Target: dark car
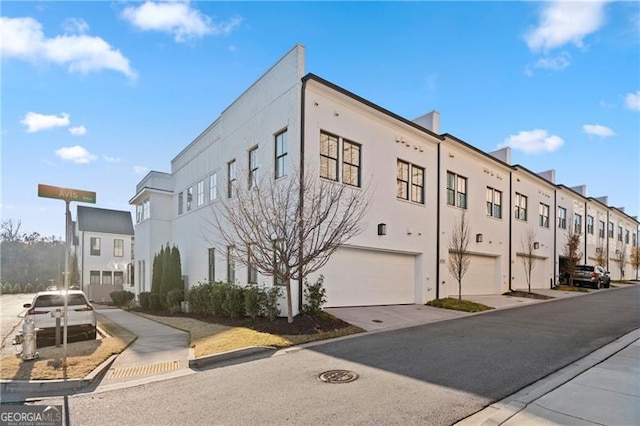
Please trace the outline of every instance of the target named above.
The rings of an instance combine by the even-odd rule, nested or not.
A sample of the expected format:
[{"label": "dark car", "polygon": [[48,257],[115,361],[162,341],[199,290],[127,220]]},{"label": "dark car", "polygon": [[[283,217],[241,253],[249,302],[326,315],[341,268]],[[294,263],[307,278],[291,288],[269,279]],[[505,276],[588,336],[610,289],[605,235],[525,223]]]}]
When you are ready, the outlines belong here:
[{"label": "dark car", "polygon": [[580,265],[576,265],[572,277],[573,285],[580,286],[586,285],[595,289],[600,288],[610,288],[610,277],[608,272],[602,266]]}]

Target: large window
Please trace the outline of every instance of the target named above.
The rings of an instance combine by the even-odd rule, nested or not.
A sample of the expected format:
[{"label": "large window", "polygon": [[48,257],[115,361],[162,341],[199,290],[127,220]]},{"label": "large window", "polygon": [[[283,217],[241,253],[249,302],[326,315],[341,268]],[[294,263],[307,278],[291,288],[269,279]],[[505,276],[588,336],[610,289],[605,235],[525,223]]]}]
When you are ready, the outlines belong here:
[{"label": "large window", "polygon": [[629,230],[625,230],[625,243],[628,244],[629,244],[630,240],[630,232]]},{"label": "large window", "polygon": [[338,137],[321,131],[320,140],[320,177],[337,181],[338,179]]},{"label": "large window", "polygon": [[186,200],[187,206],[187,211],[190,211],[193,207],[193,187],[189,187],[187,190],[187,202]]},{"label": "large window", "polygon": [[197,206],[202,206],[204,203],[204,181],[202,180],[197,183],[196,189],[197,187]]},{"label": "large window", "polygon": [[213,201],[217,199],[217,173],[213,173],[209,178],[209,201]]},{"label": "large window", "polygon": [[401,160],[397,160],[397,198],[408,200],[417,203],[424,204],[425,200],[424,194],[425,178],[424,168],[405,162]]},{"label": "large window", "polygon": [[605,222],[603,221],[599,221],[598,226],[598,234],[599,238],[604,239],[605,237]]},{"label": "large window", "polygon": [[487,187],[486,195],[487,213],[488,216],[496,218],[502,218],[502,208],[501,210],[502,202],[502,192],[497,190],[490,187]]},{"label": "large window", "polygon": [[112,280],[112,272],[110,271],[102,271],[102,284],[105,285],[110,285],[113,283]]},{"label": "large window", "polygon": [[122,239],[114,239],[114,257],[123,257],[124,255],[124,240]]},{"label": "large window", "polygon": [[150,200],[151,199],[147,198],[140,204],[136,205],[136,217],[137,223],[150,218]]},{"label": "large window", "polygon": [[586,224],[587,232],[588,234],[593,235],[594,233],[594,217],[590,215],[587,215],[587,220]]},{"label": "large window", "polygon": [[114,271],[113,274],[113,281],[115,285],[120,285],[124,284],[124,271]]},{"label": "large window", "polygon": [[608,238],[614,238],[614,224],[612,223],[608,223]]},{"label": "large window", "polygon": [[235,259],[234,246],[227,246],[227,280],[230,284],[235,282]]},{"label": "large window", "polygon": [[228,180],[227,194],[228,198],[232,198],[233,196],[233,189],[236,179],[236,163],[235,159],[230,161],[227,165],[227,178],[228,176],[227,182]]},{"label": "large window", "polygon": [[93,256],[100,256],[101,252],[101,239],[98,237],[91,237],[90,240],[90,255]]},{"label": "large window", "polygon": [[184,197],[183,192],[180,192],[178,195],[178,215],[183,214]]},{"label": "large window", "polygon": [[211,282],[215,281],[215,249],[213,248],[209,248],[208,251],[208,281]]},{"label": "large window", "polygon": [[286,175],[286,166],[287,148],[286,137],[287,133],[286,130],[275,136],[275,178],[277,179]]},{"label": "large window", "polygon": [[623,236],[623,232],[622,230],[624,229],[620,226],[618,226],[618,241],[622,242],[623,241],[622,234]]},{"label": "large window", "polygon": [[528,197],[516,192],[514,202],[514,217],[520,220],[527,221]]},{"label": "large window", "polygon": [[360,171],[361,167],[361,145],[345,140],[343,140],[343,160],[342,179],[344,184],[360,187],[361,183]]},{"label": "large window", "polygon": [[549,205],[543,204],[545,203],[540,203],[539,208],[539,226],[547,228],[549,228],[549,219],[550,209]]},{"label": "large window", "polygon": [[562,229],[566,229],[567,223],[566,224],[567,218],[567,212],[566,208],[560,207],[558,207],[558,227]]},{"label": "large window", "polygon": [[458,175],[451,172],[447,172],[447,204],[461,208],[466,209],[467,207],[467,178]]},{"label": "large window", "polygon": [[574,232],[577,234],[581,234],[582,232],[582,216],[579,214],[575,214],[574,217]]},{"label": "large window", "polygon": [[249,188],[253,188],[253,187],[257,186],[257,174],[259,165],[258,164],[258,148],[257,146],[249,150],[249,174],[248,178],[249,182]]},{"label": "large window", "polygon": [[100,271],[90,271],[90,284],[95,285],[99,285],[101,281],[100,279],[101,275]]}]

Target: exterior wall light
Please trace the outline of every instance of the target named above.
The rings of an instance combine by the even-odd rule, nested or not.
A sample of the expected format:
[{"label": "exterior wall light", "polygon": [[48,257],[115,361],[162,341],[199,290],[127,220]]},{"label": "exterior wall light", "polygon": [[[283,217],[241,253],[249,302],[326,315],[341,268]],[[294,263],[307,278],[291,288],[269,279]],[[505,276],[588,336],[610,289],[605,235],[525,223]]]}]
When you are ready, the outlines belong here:
[{"label": "exterior wall light", "polygon": [[534,242],[533,244],[533,248],[535,249],[539,249],[540,245],[540,243],[538,242]]},{"label": "exterior wall light", "polygon": [[479,243],[483,242],[483,234],[479,233],[477,234],[476,235],[476,242]]},{"label": "exterior wall light", "polygon": [[386,224],[384,223],[379,223],[377,227],[377,234],[380,235],[386,235]]}]

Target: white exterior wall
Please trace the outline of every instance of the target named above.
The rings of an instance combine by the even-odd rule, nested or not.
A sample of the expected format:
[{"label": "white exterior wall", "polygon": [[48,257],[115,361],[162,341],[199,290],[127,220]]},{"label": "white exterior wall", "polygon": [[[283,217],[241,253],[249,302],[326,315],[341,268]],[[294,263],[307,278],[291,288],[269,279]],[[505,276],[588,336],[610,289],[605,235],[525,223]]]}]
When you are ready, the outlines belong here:
[{"label": "white exterior wall", "polygon": [[[555,228],[557,221],[557,214],[554,201],[555,193],[555,186],[544,179],[526,170],[516,167],[512,176],[512,199],[511,203],[512,229],[512,251],[511,268],[512,278],[511,289],[528,289],[522,254],[525,250],[523,244],[528,231],[532,230],[535,234],[535,241],[539,243],[539,248],[535,250],[536,258],[531,280],[531,288],[550,288],[550,282],[557,272],[557,265],[554,256],[554,248]],[[526,221],[515,218],[515,204],[516,192],[527,197],[527,217]],[[540,202],[549,206],[549,227],[540,226],[539,211]]]},{"label": "white exterior wall", "polygon": [[[320,131],[324,131],[361,145],[361,174],[363,186],[369,185],[372,196],[364,232],[348,242],[347,249],[338,251],[325,267],[309,278],[311,282],[320,274],[324,274],[327,293],[327,306],[337,306],[404,303],[423,303],[434,298],[436,294],[435,260],[436,256],[436,214],[437,148],[438,138],[316,82],[310,81],[306,88],[305,119],[305,168],[307,173],[319,174]],[[397,159],[425,168],[425,203],[421,204],[397,198]],[[389,266],[375,273],[366,266],[375,264]],[[377,235],[377,226],[381,223],[386,224],[386,235]],[[385,299],[386,303],[374,302]]]},{"label": "white exterior wall", "polygon": [[[131,285],[128,274],[128,266],[132,261],[132,252],[131,247],[132,237],[128,235],[97,233],[98,232],[81,231],[79,237],[80,239],[78,260],[81,277],[81,286],[83,290],[87,292],[87,296],[92,299],[89,289],[91,271],[100,271],[102,280],[102,271],[111,271],[113,281],[113,272],[118,271],[123,273],[123,285],[125,290],[132,291]],[[100,255],[91,255],[91,238],[100,238],[101,246]],[[118,239],[123,240],[124,248],[122,257],[118,257],[114,256],[114,240]]]},{"label": "white exterior wall", "polygon": [[[465,213],[470,232],[470,238],[468,249],[471,259],[469,267],[462,280],[462,294],[497,294],[508,291],[509,216],[509,167],[452,139],[448,139],[441,145],[440,192],[441,225],[440,242],[440,257],[441,297],[458,296],[458,282],[449,271],[448,264],[449,243],[451,234],[462,214]],[[452,172],[467,179],[467,210],[447,204],[447,172]],[[487,215],[486,194],[487,186],[502,192],[502,218],[495,218]],[[482,234],[482,241],[477,243],[476,234]]]},{"label": "white exterior wall", "polygon": [[[628,279],[633,279],[636,275],[630,263],[630,256],[633,245],[632,241],[633,235],[637,230],[638,224],[617,209],[611,208],[609,212],[609,219],[614,225],[614,234],[613,238],[609,239],[609,262],[608,269],[610,273],[611,279],[615,280]],[[624,254],[625,261],[623,274],[621,270],[617,250]],[[619,241],[618,234],[618,226],[622,226],[622,241]],[[629,242],[627,243],[625,239],[625,233],[629,231]]]},{"label": "white exterior wall", "polygon": [[[590,198],[587,202],[587,216],[593,217],[594,223],[593,232],[589,232],[587,228],[587,224],[585,224],[586,238],[586,243],[584,248],[587,264],[593,265],[597,264],[598,249],[602,249],[604,258],[607,259],[607,234],[608,212],[608,207]],[[604,224],[604,237],[600,239],[599,232],[599,223],[601,220]],[[603,267],[608,268],[606,264]]]}]

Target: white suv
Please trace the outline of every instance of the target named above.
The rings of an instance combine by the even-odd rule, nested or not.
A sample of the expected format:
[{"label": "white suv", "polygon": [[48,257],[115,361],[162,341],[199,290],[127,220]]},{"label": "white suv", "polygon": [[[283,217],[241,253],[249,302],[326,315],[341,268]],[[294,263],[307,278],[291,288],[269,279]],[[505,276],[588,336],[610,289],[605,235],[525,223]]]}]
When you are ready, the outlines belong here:
[{"label": "white suv", "polygon": [[[59,309],[61,313],[64,309],[64,290],[56,290],[38,292],[31,303],[24,304],[23,307],[28,309],[26,315],[30,315],[34,320],[36,330],[37,340],[44,339],[55,339],[56,318],[54,312]],[[83,291],[77,290],[68,290],[68,308],[67,323],[69,342],[74,337],[84,337],[88,339],[96,339],[96,317],[93,305],[87,299]],[[60,323],[61,327],[60,336],[62,340],[63,334],[64,319],[61,315]]]}]

